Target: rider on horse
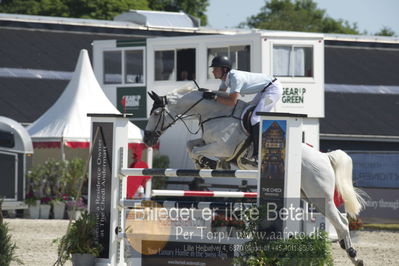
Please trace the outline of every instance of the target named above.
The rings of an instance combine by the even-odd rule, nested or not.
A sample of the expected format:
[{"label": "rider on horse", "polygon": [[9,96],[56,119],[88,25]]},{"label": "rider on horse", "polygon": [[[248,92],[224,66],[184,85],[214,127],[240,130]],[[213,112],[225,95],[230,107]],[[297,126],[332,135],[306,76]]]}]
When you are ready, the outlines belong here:
[{"label": "rider on horse", "polygon": [[211,66],[213,69],[212,73],[216,79],[220,79],[221,83],[219,87],[219,91],[226,92],[229,87],[229,93],[225,94],[209,91],[204,92],[203,97],[207,99],[214,99],[220,103],[231,106],[234,106],[237,102],[239,95],[256,94],[250,104],[255,107],[250,120],[252,130],[252,140],[254,145],[253,154],[253,158],[257,161],[259,141],[259,126],[260,118],[255,112],[270,112],[281,97],[283,91],[282,84],[276,79],[262,73],[253,73],[232,69],[232,62],[225,56],[217,56],[213,58]]}]

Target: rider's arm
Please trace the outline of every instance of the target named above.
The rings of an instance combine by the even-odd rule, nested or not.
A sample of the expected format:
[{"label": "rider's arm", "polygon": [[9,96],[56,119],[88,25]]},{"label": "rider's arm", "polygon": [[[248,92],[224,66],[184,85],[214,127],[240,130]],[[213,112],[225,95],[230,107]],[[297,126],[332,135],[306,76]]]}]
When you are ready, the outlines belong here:
[{"label": "rider's arm", "polygon": [[234,106],[237,102],[239,95],[239,93],[238,92],[234,92],[226,95],[218,95],[218,97],[216,99],[217,102],[230,106]]}]

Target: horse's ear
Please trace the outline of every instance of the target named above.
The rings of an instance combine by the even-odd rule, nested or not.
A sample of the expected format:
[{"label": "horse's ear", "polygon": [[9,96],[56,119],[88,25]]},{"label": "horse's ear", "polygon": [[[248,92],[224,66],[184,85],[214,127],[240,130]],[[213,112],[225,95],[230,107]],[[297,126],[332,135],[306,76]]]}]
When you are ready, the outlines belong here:
[{"label": "horse's ear", "polygon": [[152,100],[153,99],[155,102],[156,100],[156,95],[154,91],[150,91],[152,92],[148,92],[148,94]]},{"label": "horse's ear", "polygon": [[156,93],[153,91],[152,92],[155,99],[160,99],[160,96]]}]

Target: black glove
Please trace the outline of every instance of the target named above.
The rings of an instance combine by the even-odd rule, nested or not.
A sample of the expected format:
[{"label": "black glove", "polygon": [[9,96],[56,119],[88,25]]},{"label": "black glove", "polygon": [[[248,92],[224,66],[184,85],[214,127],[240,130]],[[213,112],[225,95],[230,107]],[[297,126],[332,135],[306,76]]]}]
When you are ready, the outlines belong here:
[{"label": "black glove", "polygon": [[203,94],[203,98],[206,99],[216,99],[216,93],[211,91],[204,91]]}]

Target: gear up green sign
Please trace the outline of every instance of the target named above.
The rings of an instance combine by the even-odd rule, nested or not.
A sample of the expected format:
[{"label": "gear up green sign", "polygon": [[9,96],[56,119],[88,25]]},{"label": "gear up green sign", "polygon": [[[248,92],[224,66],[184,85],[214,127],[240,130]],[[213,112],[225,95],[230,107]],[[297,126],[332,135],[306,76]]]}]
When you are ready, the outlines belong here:
[{"label": "gear up green sign", "polygon": [[145,119],[146,117],[146,88],[144,87],[118,87],[117,90],[117,107],[120,112],[125,113],[132,113],[134,118],[140,118]]},{"label": "gear up green sign", "polygon": [[304,104],[305,100],[306,88],[284,88],[283,91],[282,101],[283,103],[296,104]]}]

